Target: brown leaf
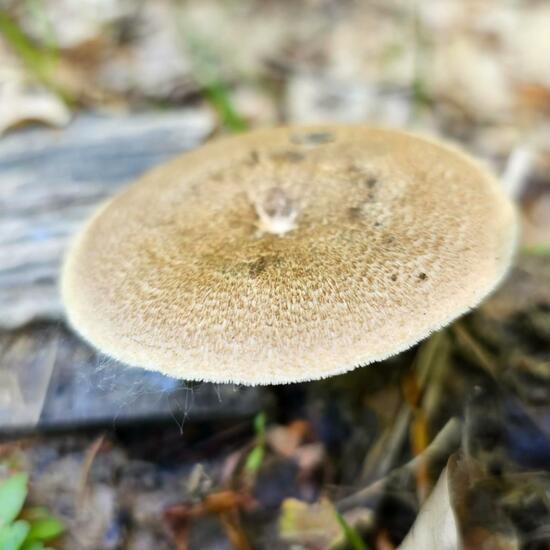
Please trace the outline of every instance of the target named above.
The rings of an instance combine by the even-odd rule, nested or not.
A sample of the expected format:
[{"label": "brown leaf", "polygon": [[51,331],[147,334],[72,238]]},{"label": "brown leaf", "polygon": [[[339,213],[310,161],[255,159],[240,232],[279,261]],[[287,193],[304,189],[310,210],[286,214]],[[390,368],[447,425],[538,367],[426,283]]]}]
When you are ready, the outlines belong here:
[{"label": "brown leaf", "polygon": [[543,113],[550,113],[550,88],[536,84],[525,84],[519,86],[517,91],[520,104],[528,110]]},{"label": "brown leaf", "polygon": [[296,450],[302,442],[310,430],[310,426],[308,422],[301,420],[292,421],[288,426],[276,426],[267,430],[266,439],[268,444],[276,453],[289,458]]},{"label": "brown leaf", "polygon": [[188,506],[184,505],[179,505],[170,508],[165,511],[164,518],[176,546],[176,550],[188,550],[188,543],[190,528],[190,511]]},{"label": "brown leaf", "polygon": [[[428,429],[427,419],[425,413],[421,410],[416,410],[414,414],[411,426],[411,445],[414,456],[419,456],[426,450],[430,443]],[[417,484],[417,492],[420,503],[424,502],[430,491],[432,484],[428,469],[428,465],[425,461],[421,461],[418,465],[415,471],[415,475]]]},{"label": "brown leaf", "polygon": [[377,533],[376,538],[376,546],[375,546],[377,550],[395,550],[395,546],[392,542],[388,533],[387,530],[383,529]]},{"label": "brown leaf", "polygon": [[227,512],[220,515],[220,519],[228,538],[231,542],[235,550],[251,550],[251,547],[245,532],[242,527],[239,514],[235,511]]},{"label": "brown leaf", "polygon": [[456,453],[450,457],[446,470],[449,495],[449,502],[454,514],[461,550],[475,550],[480,548],[488,550],[518,550],[520,545],[514,529],[506,515],[502,513],[500,503],[495,501],[494,494],[490,492],[490,496],[493,506],[485,510],[485,517],[473,516],[472,511],[472,500],[479,500],[481,492],[474,492],[476,485],[488,481],[483,471],[482,465],[475,460],[460,453]]},{"label": "brown leaf", "polygon": [[[487,517],[472,517],[472,488],[485,478],[482,469],[475,460],[456,453],[451,456],[436,485],[421,509],[413,526],[400,547],[400,550],[413,550],[420,548],[427,550],[473,550],[481,548],[489,550],[519,550],[519,543],[514,530],[505,516],[499,513],[498,504],[486,510]],[[480,523],[483,521],[492,529]]]},{"label": "brown leaf", "polygon": [[248,494],[227,490],[209,495],[205,498],[202,504],[202,509],[204,514],[216,514],[228,512],[240,508],[244,509],[249,508],[253,505],[253,498]]},{"label": "brown leaf", "polygon": [[202,502],[195,504],[182,504],[173,506],[167,509],[164,516],[176,544],[178,550],[187,550],[188,538],[192,519],[203,517],[207,515],[218,515],[229,539],[237,550],[249,550],[250,546],[245,533],[241,525],[239,513],[240,509],[249,509],[253,504],[253,500],[250,495],[229,490],[211,494],[204,498]]}]

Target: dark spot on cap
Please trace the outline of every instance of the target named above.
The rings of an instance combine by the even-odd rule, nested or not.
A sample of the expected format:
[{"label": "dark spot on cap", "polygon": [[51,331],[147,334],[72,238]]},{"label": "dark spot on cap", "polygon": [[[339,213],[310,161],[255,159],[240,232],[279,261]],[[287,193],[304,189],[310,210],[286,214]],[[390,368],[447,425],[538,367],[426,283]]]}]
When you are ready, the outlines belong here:
[{"label": "dark spot on cap", "polygon": [[427,277],[426,273],[422,272],[418,274],[418,279],[419,279],[423,281],[427,279]]},{"label": "dark spot on cap", "polygon": [[319,145],[329,143],[334,141],[334,137],[331,133],[327,132],[311,132],[313,133],[301,134],[295,134],[290,137],[290,141],[295,144],[302,145]]},{"label": "dark spot on cap", "polygon": [[286,151],[278,152],[272,155],[273,160],[285,162],[296,163],[303,161],[305,158],[305,154],[295,151],[290,150]]},{"label": "dark spot on cap", "polygon": [[374,223],[374,227],[380,227],[382,224],[383,223],[379,221],[375,221]]},{"label": "dark spot on cap", "polygon": [[347,209],[347,214],[349,219],[353,221],[355,221],[361,219],[363,214],[361,207],[351,207]]},{"label": "dark spot on cap", "polygon": [[255,278],[262,274],[266,269],[268,264],[268,260],[263,255],[261,257],[254,261],[248,264],[248,271],[251,278]]},{"label": "dark spot on cap", "polygon": [[396,281],[397,281],[398,276],[396,275],[398,274],[392,274],[391,276],[391,280],[395,282]]},{"label": "dark spot on cap", "polygon": [[372,191],[377,185],[379,183],[377,178],[362,167],[355,164],[351,164],[348,168],[348,173],[350,177],[350,181],[356,184],[363,186]]}]

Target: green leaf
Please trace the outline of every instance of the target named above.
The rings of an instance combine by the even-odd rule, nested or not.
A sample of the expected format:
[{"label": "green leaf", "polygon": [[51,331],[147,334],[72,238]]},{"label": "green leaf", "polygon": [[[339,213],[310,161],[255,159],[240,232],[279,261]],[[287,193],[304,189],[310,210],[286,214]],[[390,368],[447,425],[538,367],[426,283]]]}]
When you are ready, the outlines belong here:
[{"label": "green leaf", "polygon": [[265,435],[266,420],[266,416],[264,412],[260,412],[255,416],[254,421],[254,427],[256,435],[263,438]]},{"label": "green leaf", "polygon": [[262,411],[254,417],[254,429],[256,436],[256,444],[249,454],[245,464],[245,470],[251,472],[256,472],[260,467],[263,461],[265,450],[266,415]]},{"label": "green leaf", "polygon": [[336,512],[336,518],[341,528],[345,538],[346,542],[355,550],[368,550],[367,546],[359,534],[356,529],[349,525],[343,516],[338,512]]},{"label": "green leaf", "polygon": [[54,59],[51,52],[43,50],[35,46],[18,25],[15,20],[11,18],[4,12],[0,11],[0,34],[25,64],[30,71],[42,81],[48,81]]},{"label": "green leaf", "polygon": [[0,548],[3,550],[20,550],[26,538],[30,528],[29,523],[23,520],[19,520],[9,525],[4,525],[0,530]]},{"label": "green leaf", "polygon": [[26,541],[21,548],[21,550],[45,550],[44,544],[40,541]]},{"label": "green leaf", "polygon": [[45,517],[31,522],[30,530],[28,536],[28,540],[33,541],[48,541],[56,538],[62,534],[65,529],[63,524],[57,519],[53,517]]},{"label": "green leaf", "polygon": [[230,93],[224,84],[219,80],[212,80],[205,85],[205,93],[211,104],[218,113],[223,124],[231,131],[236,133],[245,131],[248,125],[235,108],[230,97]]},{"label": "green leaf", "polygon": [[54,70],[57,64],[59,56],[52,36],[45,37],[48,44],[46,47],[37,47],[28,37],[19,26],[17,22],[7,14],[5,10],[0,10],[0,37],[4,39],[23,62],[31,74],[58,95],[64,101],[69,104],[73,103],[74,99],[71,92],[65,87],[61,86],[54,77]]},{"label": "green leaf", "polygon": [[20,473],[11,476],[0,485],[0,525],[7,525],[14,521],[21,511],[27,495],[28,475],[24,473]]},{"label": "green leaf", "polygon": [[259,446],[256,446],[249,454],[246,461],[245,469],[250,472],[254,472],[258,471],[263,461],[264,455],[264,449],[263,445]]}]

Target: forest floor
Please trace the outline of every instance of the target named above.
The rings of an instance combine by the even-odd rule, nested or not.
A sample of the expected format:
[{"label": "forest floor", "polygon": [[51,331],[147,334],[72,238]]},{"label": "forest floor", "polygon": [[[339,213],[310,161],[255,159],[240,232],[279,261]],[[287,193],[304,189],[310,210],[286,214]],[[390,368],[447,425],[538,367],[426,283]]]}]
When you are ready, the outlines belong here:
[{"label": "forest floor", "polygon": [[[519,253],[506,284],[478,308],[417,347],[386,361],[323,381],[261,389],[242,402],[241,414],[218,414],[237,405],[228,387],[220,393],[207,384],[180,387],[189,402],[169,402],[162,388],[154,386],[163,415],[60,424],[6,434],[0,445],[0,477],[20,471],[30,473],[29,505],[45,507],[65,524],[65,534],[50,544],[55,548],[80,549],[324,549],[332,546],[356,549],[430,548],[424,537],[430,538],[434,548],[456,547],[457,532],[467,548],[550,548],[550,54],[550,7],[546,1],[432,0],[424,2],[280,1],[167,0],[137,3],[114,0],[88,1],[76,11],[67,0],[5,1],[0,5],[0,197],[9,215],[18,205],[19,189],[32,190],[37,216],[24,219],[33,227],[50,206],[52,217],[65,206],[58,172],[50,186],[38,187],[35,180],[15,190],[11,156],[32,125],[58,128],[51,144],[77,145],[82,114],[130,119],[132,132],[167,131],[165,114],[173,122],[183,111],[182,127],[169,126],[173,141],[150,156],[149,165],[172,153],[182,131],[187,149],[215,135],[290,122],[368,122],[434,134],[455,141],[488,164],[519,203],[523,227]],[[71,203],[62,241],[23,236],[17,241],[4,238],[21,220],[12,216],[0,236],[0,278],[0,375],[14,364],[14,350],[45,342],[44,331],[64,331],[55,287],[64,243],[82,216],[81,203]],[[87,180],[87,207],[147,166],[141,163],[123,174],[106,172]],[[78,347],[64,355],[64,367],[91,360],[86,349]],[[134,151],[133,163],[150,149],[152,137]],[[195,417],[192,407],[208,394],[209,406]],[[115,128],[95,126],[94,132],[113,135]],[[37,288],[43,297],[46,272],[48,300],[36,300]],[[83,141],[82,150],[98,151]]]}]

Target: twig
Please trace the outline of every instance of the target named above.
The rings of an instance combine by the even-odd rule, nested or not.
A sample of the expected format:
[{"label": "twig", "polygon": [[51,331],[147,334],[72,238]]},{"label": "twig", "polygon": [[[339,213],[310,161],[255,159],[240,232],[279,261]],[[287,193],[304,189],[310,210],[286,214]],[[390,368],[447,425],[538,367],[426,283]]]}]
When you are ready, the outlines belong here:
[{"label": "twig", "polygon": [[367,501],[381,493],[392,475],[398,472],[403,471],[414,473],[421,464],[428,464],[438,456],[451,454],[460,444],[462,429],[462,422],[457,418],[451,418],[433,440],[423,453],[415,457],[403,466],[392,471],[387,476],[356,492],[340,500],[337,504],[337,509],[342,513],[356,507],[364,506]]},{"label": "twig", "polygon": [[95,440],[86,452],[81,471],[77,495],[77,504],[80,508],[83,504],[87,493],[89,475],[91,468],[96,457],[104,442],[105,436],[101,435]]},{"label": "twig", "polygon": [[361,478],[364,482],[369,483],[374,479],[384,477],[393,466],[406,436],[411,416],[411,408],[407,405],[403,405],[399,410],[396,421],[386,429],[366,458],[362,468]]},{"label": "twig", "polygon": [[492,378],[498,380],[498,374],[495,362],[491,355],[475,340],[461,323],[456,323],[452,326],[452,330],[460,344],[470,351],[474,356],[480,366],[491,375]]}]

